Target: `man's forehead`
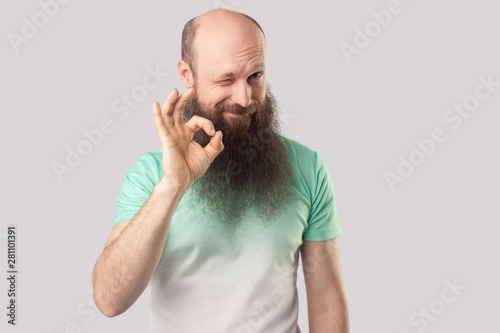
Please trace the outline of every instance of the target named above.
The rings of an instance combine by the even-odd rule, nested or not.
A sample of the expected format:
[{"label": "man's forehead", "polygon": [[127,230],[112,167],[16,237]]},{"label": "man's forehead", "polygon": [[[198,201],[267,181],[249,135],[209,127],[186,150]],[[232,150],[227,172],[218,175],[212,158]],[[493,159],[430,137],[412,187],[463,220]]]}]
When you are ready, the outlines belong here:
[{"label": "man's forehead", "polygon": [[212,77],[217,76],[238,75],[246,72],[265,68],[265,45],[259,37],[250,35],[238,36],[233,35],[227,38],[213,35],[199,41],[197,48],[197,60],[200,72],[204,71]]}]

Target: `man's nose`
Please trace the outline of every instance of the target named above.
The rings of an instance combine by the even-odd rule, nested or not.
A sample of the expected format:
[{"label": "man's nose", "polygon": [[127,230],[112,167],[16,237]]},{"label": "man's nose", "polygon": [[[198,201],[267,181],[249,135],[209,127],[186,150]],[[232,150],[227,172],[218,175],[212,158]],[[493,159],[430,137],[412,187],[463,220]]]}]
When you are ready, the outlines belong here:
[{"label": "man's nose", "polygon": [[247,107],[250,105],[252,92],[251,87],[247,82],[242,82],[237,84],[234,88],[232,96],[232,101],[242,106],[243,107]]}]

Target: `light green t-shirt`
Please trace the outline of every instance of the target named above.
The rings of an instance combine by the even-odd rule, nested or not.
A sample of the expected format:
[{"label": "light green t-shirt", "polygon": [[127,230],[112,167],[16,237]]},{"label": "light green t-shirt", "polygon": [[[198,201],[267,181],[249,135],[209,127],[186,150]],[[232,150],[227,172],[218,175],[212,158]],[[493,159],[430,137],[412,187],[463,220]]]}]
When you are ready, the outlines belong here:
[{"label": "light green t-shirt", "polygon": [[[258,218],[251,214],[240,226],[234,240],[230,242],[222,224],[209,223],[203,214],[185,203],[191,199],[191,191],[187,191],[174,212],[161,258],[148,287],[150,311],[150,333],[163,332],[300,332],[297,322],[298,304],[296,285],[299,251],[303,241],[322,241],[335,238],[342,234],[339,221],[332,181],[327,168],[318,153],[291,139],[280,136],[289,151],[295,175],[293,199],[277,219],[266,224],[251,220]],[[123,220],[132,219],[142,207],[163,175],[162,152],[145,152],[126,174],[116,199],[117,211],[114,221],[115,225]]]}]

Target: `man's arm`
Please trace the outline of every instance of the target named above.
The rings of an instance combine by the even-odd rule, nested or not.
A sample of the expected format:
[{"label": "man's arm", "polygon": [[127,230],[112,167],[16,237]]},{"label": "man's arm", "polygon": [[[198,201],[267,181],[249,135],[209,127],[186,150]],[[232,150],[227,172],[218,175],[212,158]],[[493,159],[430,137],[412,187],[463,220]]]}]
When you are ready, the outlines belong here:
[{"label": "man's arm", "polygon": [[343,284],[340,259],[340,255],[338,238],[334,238],[326,241],[304,241],[300,249],[304,273],[307,297],[309,328],[309,333],[349,333],[349,328],[348,307]]},{"label": "man's arm", "polygon": [[92,278],[94,289],[94,301],[103,314],[109,317],[115,316],[124,312],[133,304],[146,288],[160,259],[166,239],[173,214],[185,191],[176,189],[166,183],[159,182],[150,197],[141,209],[132,220],[126,220],[119,223],[114,227],[102,253],[95,264]]}]

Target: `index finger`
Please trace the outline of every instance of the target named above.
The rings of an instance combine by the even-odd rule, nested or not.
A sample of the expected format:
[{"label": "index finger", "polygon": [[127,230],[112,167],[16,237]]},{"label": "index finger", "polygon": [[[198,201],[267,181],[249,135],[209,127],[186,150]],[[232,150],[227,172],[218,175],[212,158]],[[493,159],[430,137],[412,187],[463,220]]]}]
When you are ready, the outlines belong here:
[{"label": "index finger", "polygon": [[168,95],[162,108],[161,112],[164,117],[171,117],[176,103],[178,98],[178,91],[175,87],[172,92]]},{"label": "index finger", "polygon": [[186,103],[194,97],[194,88],[189,88],[189,89],[181,94],[177,100],[177,101],[174,108],[173,115],[174,125],[183,124],[183,114],[182,112],[185,107]]},{"label": "index finger", "polygon": [[166,125],[163,117],[161,113],[161,110],[159,102],[153,100],[153,111],[154,115],[155,127],[156,129],[161,142],[163,138],[164,138],[168,135],[169,131]]}]

